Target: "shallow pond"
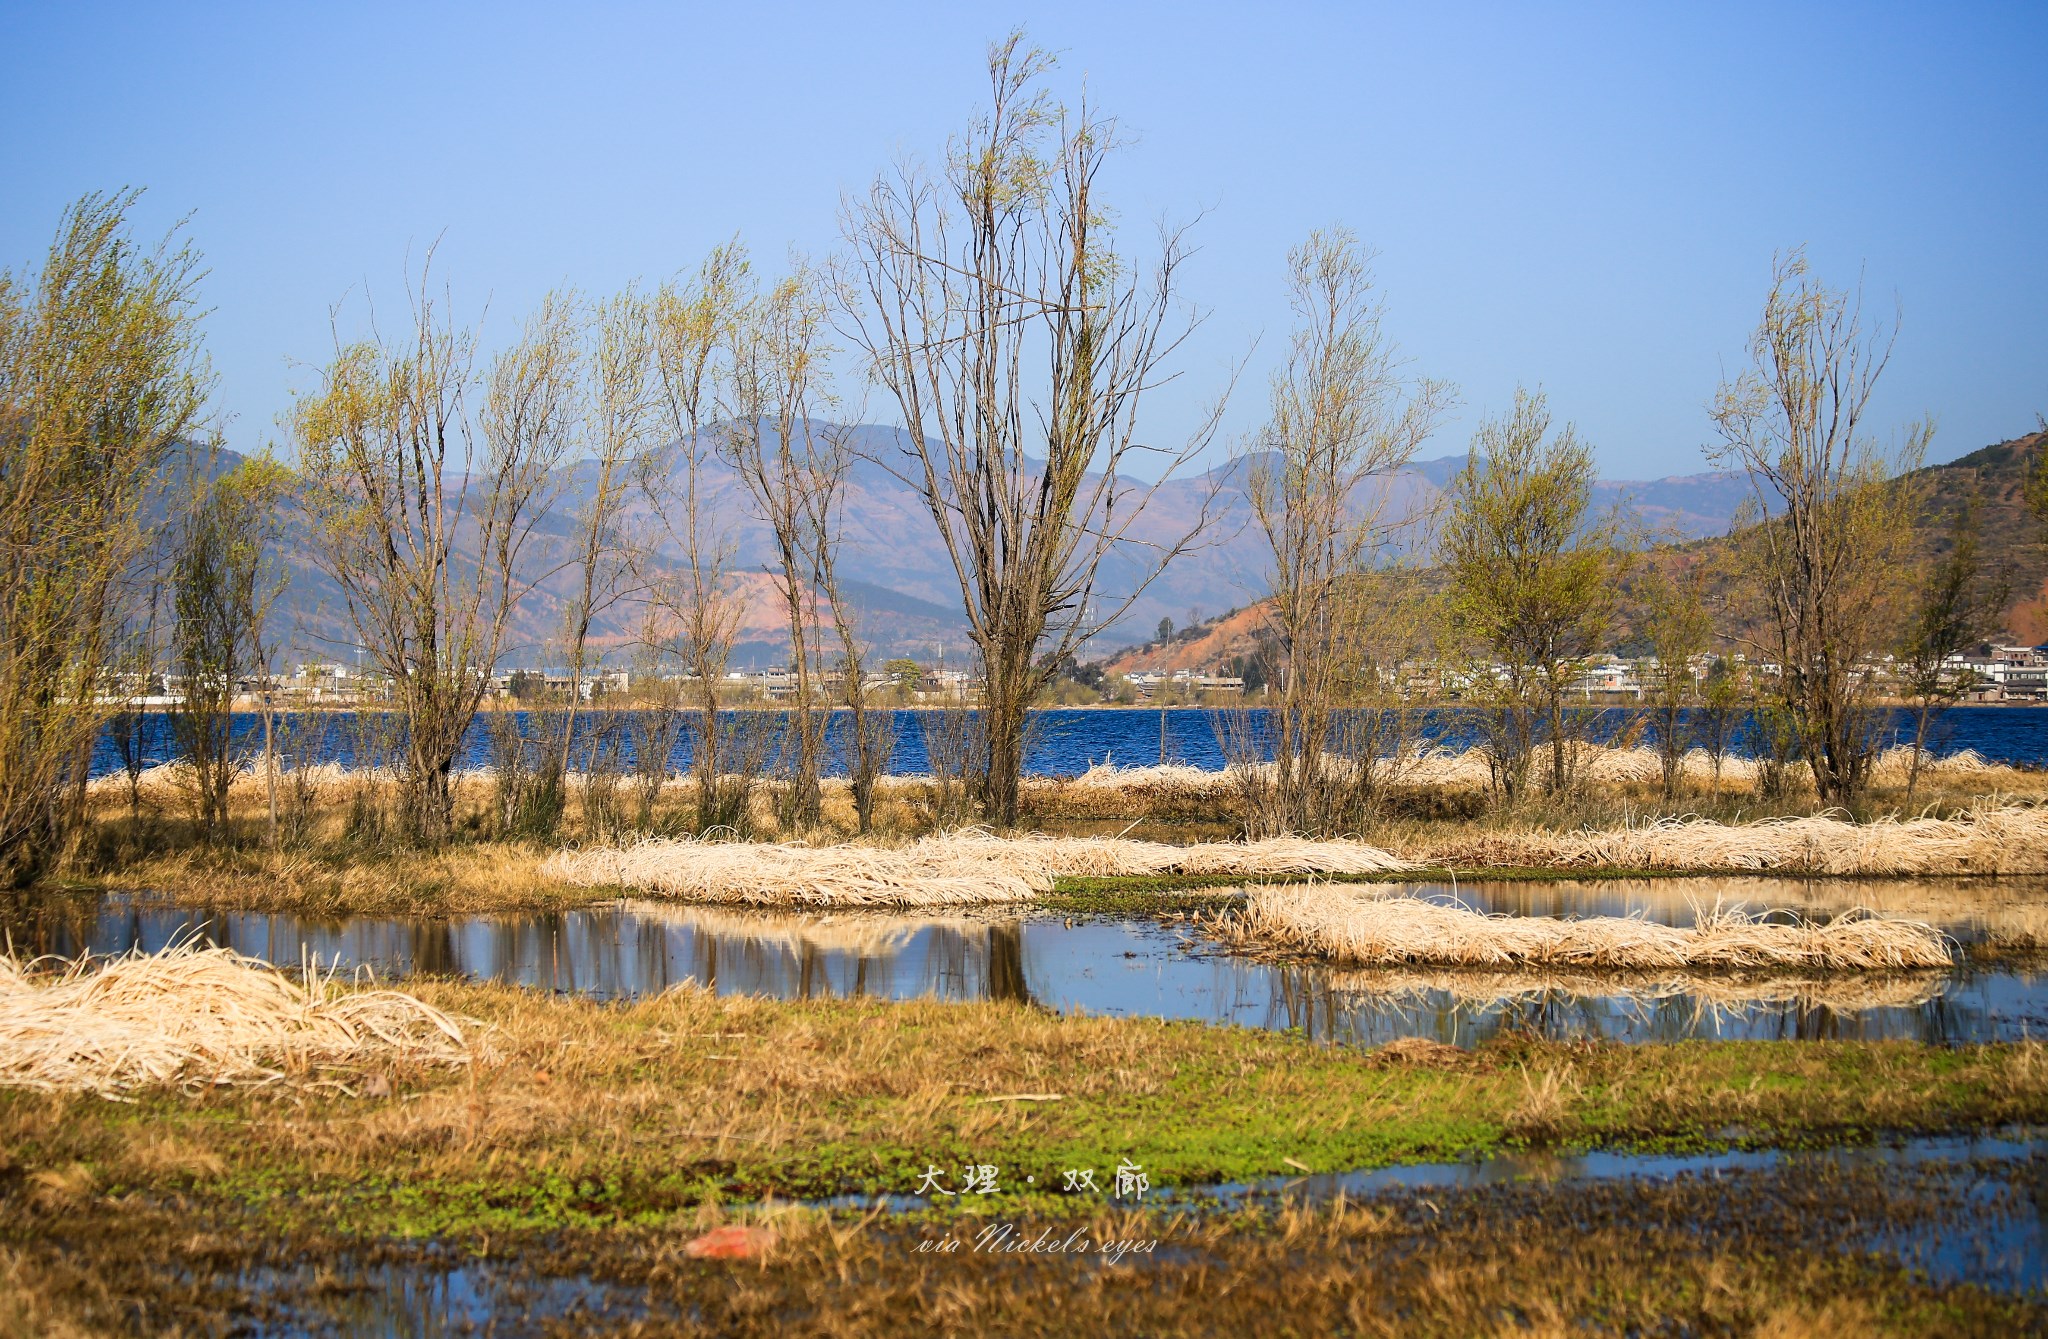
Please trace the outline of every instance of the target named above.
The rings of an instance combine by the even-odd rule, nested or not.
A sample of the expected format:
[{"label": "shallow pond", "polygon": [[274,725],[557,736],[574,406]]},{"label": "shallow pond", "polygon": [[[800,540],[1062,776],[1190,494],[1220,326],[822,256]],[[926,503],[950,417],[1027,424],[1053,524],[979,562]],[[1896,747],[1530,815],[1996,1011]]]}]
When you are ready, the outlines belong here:
[{"label": "shallow pond", "polygon": [[[109,894],[88,905],[48,903],[16,908],[7,919],[17,952],[110,955],[194,936],[279,964],[368,968],[385,978],[417,973],[460,976],[607,999],[640,997],[692,980],[720,993],[795,998],[857,997],[1018,1000],[1063,1012],[1172,1018],[1301,1031],[1315,1038],[1370,1045],[1412,1036],[1467,1046],[1508,1030],[1636,1042],[1690,1038],[1903,1039],[1948,1043],[2048,1036],[2048,974],[1966,961],[1953,970],[1824,978],[1583,974],[1334,968],[1324,964],[1263,962],[1222,953],[1187,930],[1146,920],[995,914],[794,913],[623,901],[558,914],[326,921],[277,914],[196,912],[142,897]],[[1680,922],[1717,900],[1796,912],[1832,912],[1863,904],[1923,916],[1969,945],[2013,918],[2040,916],[2041,890],[2031,884],[1947,885],[1929,883],[1718,879],[1590,883],[1416,885],[1404,891],[1530,915],[1638,914]]]}]

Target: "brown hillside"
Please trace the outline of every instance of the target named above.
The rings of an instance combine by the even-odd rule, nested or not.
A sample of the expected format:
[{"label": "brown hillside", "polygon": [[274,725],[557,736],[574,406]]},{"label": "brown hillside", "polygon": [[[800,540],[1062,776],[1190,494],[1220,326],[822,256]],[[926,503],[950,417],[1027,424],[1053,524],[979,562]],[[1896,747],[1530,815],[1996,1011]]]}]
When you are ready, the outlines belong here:
[{"label": "brown hillside", "polygon": [[1237,659],[1252,653],[1266,615],[1263,601],[1180,631],[1164,647],[1154,644],[1122,651],[1104,664],[1107,672],[1121,674],[1139,670],[1174,672],[1179,670],[1220,671]]},{"label": "brown hillside", "polygon": [[[1952,530],[1967,498],[1976,497],[1984,551],[1992,563],[2006,563],[2012,591],[2003,626],[1986,632],[2033,645],[2048,641],[2048,524],[2028,511],[2024,498],[2025,482],[2048,448],[2048,429],[1982,448],[1963,457],[1917,471],[1929,490],[1919,526],[1923,554],[1933,558],[1952,546]],[[1111,674],[1141,670],[1219,670],[1254,651],[1265,615],[1262,601],[1182,630],[1165,646],[1150,644],[1118,653],[1103,664]],[[1648,559],[1656,565],[1681,569],[1703,561],[1712,565],[1727,540],[1714,538],[1656,547]],[[1631,641],[1638,611],[1625,594],[1611,640],[1620,646]],[[1729,596],[1725,577],[1712,583],[1721,601]]]}]

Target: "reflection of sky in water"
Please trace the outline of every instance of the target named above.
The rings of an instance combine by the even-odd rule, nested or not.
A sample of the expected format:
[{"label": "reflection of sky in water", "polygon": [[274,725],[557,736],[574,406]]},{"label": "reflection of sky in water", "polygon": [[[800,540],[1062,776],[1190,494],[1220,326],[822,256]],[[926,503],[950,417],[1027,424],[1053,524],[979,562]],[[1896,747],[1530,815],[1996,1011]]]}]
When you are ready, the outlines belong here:
[{"label": "reflection of sky in water", "polygon": [[[1896,1039],[1954,1042],[2048,1035],[2048,981],[2039,973],[1971,970],[1777,984],[1770,998],[1717,978],[1663,995],[1670,983],[1581,976],[1564,982],[1511,974],[1342,970],[1314,964],[1271,964],[1209,952],[1149,923],[1104,920],[920,918],[884,913],[811,915],[626,903],[546,915],[326,921],[245,912],[210,915],[110,895],[94,913],[71,918],[50,910],[12,929],[17,947],[67,956],[156,949],[190,932],[250,955],[293,967],[308,957],[345,970],[366,967],[384,977],[421,973],[460,975],[606,999],[645,996],[692,979],[723,993],[795,998],[848,997],[1028,1000],[1062,1012],[1190,1019],[1272,1029],[1297,1028],[1314,1038],[1370,1045],[1413,1035],[1466,1045],[1518,1028],[1549,1036],[1658,1041],[1697,1037]],[[1460,895],[1493,907],[1541,913],[1690,915],[1681,895],[1603,888],[1583,898],[1555,885],[1514,889],[1460,888]]]},{"label": "reflection of sky in water", "polygon": [[1834,1169],[1924,1168],[1938,1178],[1944,1212],[1937,1221],[1905,1227],[1873,1227],[1864,1239],[1867,1247],[1925,1271],[1934,1282],[1970,1281],[1999,1291],[2028,1292],[2048,1287],[2048,1220],[2026,1191],[2031,1174],[2022,1167],[2014,1177],[2009,1163],[2040,1157],[2048,1148],[2031,1130],[2019,1130],[2011,1138],[1973,1135],[1922,1137],[1890,1143],[1805,1151],[1765,1150],[1688,1155],[1508,1153],[1457,1163],[1398,1166],[1365,1171],[1313,1174],[1207,1188],[1204,1192],[1227,1204],[1268,1196],[1320,1202],[1342,1194],[1353,1201],[1386,1190],[1456,1190],[1520,1184],[1687,1176],[1711,1177],[1779,1171],[1806,1176],[1826,1176]]}]

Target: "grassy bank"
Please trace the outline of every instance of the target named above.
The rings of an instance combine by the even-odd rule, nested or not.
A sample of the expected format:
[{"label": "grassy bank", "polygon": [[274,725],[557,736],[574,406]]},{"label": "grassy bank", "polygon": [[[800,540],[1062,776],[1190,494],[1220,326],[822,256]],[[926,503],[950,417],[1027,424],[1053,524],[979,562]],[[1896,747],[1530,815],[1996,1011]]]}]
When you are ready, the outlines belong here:
[{"label": "grassy bank", "polygon": [[1144,1166],[1156,1185],[1186,1185],[1461,1156],[1512,1147],[1699,1147],[1718,1141],[1794,1143],[2048,1119],[2048,1066],[2037,1044],[1939,1050],[1910,1044],[1726,1043],[1633,1047],[1510,1042],[1464,1051],[1417,1043],[1366,1053],[1258,1031],[1136,1019],[1072,1018],[1007,1004],[785,1003],[681,991],[621,1008],[497,987],[420,982],[416,993],[444,1012],[477,1020],[498,1060],[458,1073],[396,1062],[371,1074],[328,1074],[333,1084],[145,1095],[136,1104],[18,1092],[0,1095],[0,1139],[13,1177],[78,1167],[108,1190],[188,1189],[233,1196],[283,1218],[379,1235],[649,1222],[706,1200],[913,1191],[927,1166],[999,1165],[1008,1195],[1037,1193],[1073,1166],[1106,1170],[1124,1157]]},{"label": "grassy bank", "polygon": [[[1022,1334],[1053,1315],[1093,1328],[1235,1333],[1285,1312],[1296,1333],[1469,1333],[1503,1324],[1627,1329],[1661,1316],[1689,1317],[1704,1332],[1828,1333],[1845,1325],[1918,1333],[1997,1332],[2040,1320],[2028,1306],[1965,1287],[1936,1287],[1853,1251],[1855,1232],[1959,1209],[1896,1169],[1815,1178],[1395,1195],[1363,1205],[1186,1212],[1055,1193],[1068,1169],[1090,1168],[1105,1191],[1126,1159],[1160,1189],[1532,1149],[1810,1146],[1894,1131],[1952,1131],[2048,1120],[2048,1057],[2037,1044],[1942,1049],[1891,1043],[1698,1043],[1639,1047],[1511,1041],[1465,1050],[1413,1042],[1369,1052],[1315,1045],[1295,1036],[1140,1019],[1066,1018],[1007,1004],[783,1003],[682,990],[624,1007],[495,987],[419,981],[416,993],[488,1044],[489,1060],[458,1070],[390,1059],[365,1067],[304,1067],[270,1086],[142,1091],[133,1102],[19,1091],[0,1093],[0,1323],[89,1331],[114,1323],[203,1332],[228,1309],[335,1306],[389,1282],[375,1271],[511,1262],[510,1306],[548,1274],[576,1276],[581,1293],[651,1308],[648,1333],[787,1333],[791,1325],[865,1335],[906,1328]],[[995,1167],[1000,1189],[906,1217],[747,1208],[767,1198],[912,1192],[933,1168],[955,1187],[966,1164]],[[921,1244],[978,1234],[998,1220],[1031,1234],[1160,1241],[1168,1250],[1122,1263],[973,1251],[939,1265]],[[682,1242],[736,1214],[776,1234],[764,1260],[738,1268],[684,1257]]]}]

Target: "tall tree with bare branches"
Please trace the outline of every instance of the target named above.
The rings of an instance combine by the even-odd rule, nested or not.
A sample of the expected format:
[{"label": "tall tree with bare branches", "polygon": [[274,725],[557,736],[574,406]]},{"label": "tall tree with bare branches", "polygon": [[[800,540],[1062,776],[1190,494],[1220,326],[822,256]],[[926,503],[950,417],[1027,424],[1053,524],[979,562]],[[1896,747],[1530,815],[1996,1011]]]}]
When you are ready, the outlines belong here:
[{"label": "tall tree with bare branches", "polygon": [[815,417],[831,407],[824,379],[830,353],[827,294],[816,274],[803,265],[745,308],[736,324],[733,359],[734,404],[723,433],[722,452],[746,487],[757,516],[766,525],[774,550],[770,576],[782,601],[789,630],[791,685],[783,735],[786,775],[782,822],[797,831],[817,826],[822,814],[820,780],[828,715],[818,711],[822,620],[819,600],[822,550],[836,538],[815,521],[833,515],[832,499],[844,482],[845,464],[829,446],[836,429]]},{"label": "tall tree with bare branches", "polygon": [[531,583],[523,560],[553,472],[566,452],[573,430],[577,322],[572,303],[551,295],[479,378],[474,333],[455,325],[422,277],[402,338],[339,339],[317,389],[298,398],[291,417],[301,464],[305,508],[316,535],[315,556],[343,593],[354,632],[392,684],[405,731],[401,785],[407,829],[428,845],[445,841],[454,823],[454,765],[495,663],[514,604]]},{"label": "tall tree with bare branches", "polygon": [[[1140,408],[1197,319],[1182,310],[1179,275],[1188,252],[1185,230],[1164,229],[1157,261],[1143,269],[1119,250],[1099,181],[1119,146],[1117,125],[1084,103],[1065,107],[1045,86],[1055,61],[1017,33],[989,49],[990,105],[953,144],[937,174],[907,163],[845,206],[843,223],[850,250],[846,328],[901,411],[905,449],[900,471],[932,517],[960,585],[968,629],[981,661],[981,725],[986,744],[979,796],[989,818],[1006,826],[1017,821],[1028,706],[1067,655],[1125,612],[1166,562],[1189,545],[1202,527],[1137,544],[1134,530],[1159,484],[1138,482],[1132,471],[1149,459],[1162,481],[1193,459],[1214,435],[1220,402],[1180,447],[1154,449],[1140,442]],[[1124,589],[1104,588],[1104,563],[1114,551],[1136,558]]]},{"label": "tall tree with bare branches", "polygon": [[648,612],[645,639],[681,665],[693,709],[690,732],[696,832],[746,831],[757,756],[756,739],[746,729],[728,729],[720,710],[720,685],[726,675],[744,606],[733,584],[733,541],[715,513],[709,475],[717,464],[715,422],[730,383],[733,328],[750,294],[746,253],[736,243],[715,249],[692,278],[663,285],[653,301],[653,325],[659,413],[668,445],[644,456],[640,482],[658,540],[635,551]]},{"label": "tall tree with bare branches", "polygon": [[[1373,730],[1368,753],[1333,764],[1327,753],[1341,742],[1339,709],[1356,687],[1360,668],[1370,663],[1374,690],[1402,655],[1382,639],[1391,587],[1367,579],[1387,555],[1398,531],[1421,518],[1388,514],[1388,476],[1411,459],[1452,398],[1445,383],[1404,378],[1395,348],[1382,331],[1382,305],[1373,290],[1369,255],[1348,230],[1315,231],[1288,256],[1290,302],[1296,322],[1285,362],[1271,381],[1269,422],[1246,445],[1247,498],[1273,563],[1265,612],[1276,663],[1268,677],[1279,689],[1264,718],[1263,741],[1245,712],[1226,714],[1226,745],[1245,788],[1252,835],[1341,830],[1360,821],[1360,806],[1389,741]],[[1272,768],[1257,767],[1264,744],[1272,749]]]},{"label": "tall tree with bare branches", "polygon": [[581,424],[577,444],[583,450],[587,487],[576,513],[566,564],[570,586],[563,619],[568,693],[560,731],[539,781],[559,792],[573,759],[581,699],[590,664],[589,641],[593,621],[628,592],[633,544],[625,531],[631,498],[658,419],[650,302],[630,288],[589,306],[578,365],[581,382],[576,402]]},{"label": "tall tree with bare branches", "polygon": [[1876,385],[1889,360],[1897,332],[1865,321],[1859,295],[1829,288],[1812,276],[1803,250],[1780,255],[1759,324],[1748,343],[1749,368],[1720,388],[1711,411],[1721,439],[1710,457],[1748,475],[1756,516],[1740,536],[1759,613],[1746,641],[1778,669],[1774,690],[1825,804],[1849,803],[1865,788],[1881,740],[1871,659],[1891,640],[1920,496],[1911,481],[1894,478],[1918,465],[1932,434],[1932,422],[1913,424],[1894,446],[1871,437],[1865,420]]}]

